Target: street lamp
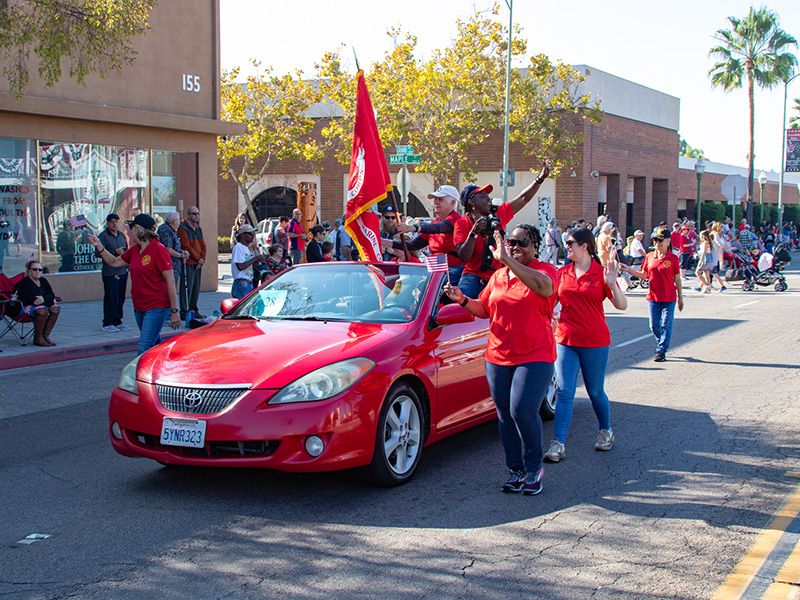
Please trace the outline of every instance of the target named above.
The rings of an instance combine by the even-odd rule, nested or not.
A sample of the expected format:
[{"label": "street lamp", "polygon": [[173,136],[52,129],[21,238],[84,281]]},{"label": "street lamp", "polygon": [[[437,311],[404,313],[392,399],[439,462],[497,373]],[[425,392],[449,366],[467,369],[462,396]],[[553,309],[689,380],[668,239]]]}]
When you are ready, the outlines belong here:
[{"label": "street lamp", "polygon": [[695,170],[697,178],[697,196],[696,219],[696,223],[697,231],[700,231],[701,223],[701,182],[706,166],[701,156],[695,163]]},{"label": "street lamp", "polygon": [[503,179],[502,183],[503,193],[503,200],[505,203],[508,199],[509,169],[509,144],[510,122],[510,96],[511,74],[512,45],[513,25],[513,0],[505,0],[509,10],[509,27],[508,38],[507,61],[506,86],[505,91],[505,111],[504,134],[503,167]]},{"label": "street lamp", "polygon": [[782,139],[781,144],[782,150],[781,154],[780,175],[778,193],[778,225],[782,228],[783,220],[783,211],[782,196],[784,180],[785,157],[786,145],[786,114],[788,94],[788,89],[789,83],[799,76],[800,72],[784,80],[784,95],[783,110],[782,133]]},{"label": "street lamp", "polygon": [[[767,182],[768,178],[765,172],[762,170],[758,177],[758,181],[760,188],[760,192],[759,205],[763,205],[764,188]],[[762,220],[763,218],[763,207],[762,209]]]}]

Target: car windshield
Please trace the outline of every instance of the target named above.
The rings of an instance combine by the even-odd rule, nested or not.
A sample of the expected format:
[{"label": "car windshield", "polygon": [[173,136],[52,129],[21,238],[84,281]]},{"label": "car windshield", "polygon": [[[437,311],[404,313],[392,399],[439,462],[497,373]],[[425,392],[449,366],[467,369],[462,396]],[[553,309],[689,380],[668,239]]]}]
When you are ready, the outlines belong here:
[{"label": "car windshield", "polygon": [[312,265],[303,265],[285,272],[257,290],[236,307],[227,318],[250,317],[283,320],[310,320],[379,323],[407,323],[415,318],[430,280],[430,273],[422,266],[391,263],[361,264],[320,263]]}]

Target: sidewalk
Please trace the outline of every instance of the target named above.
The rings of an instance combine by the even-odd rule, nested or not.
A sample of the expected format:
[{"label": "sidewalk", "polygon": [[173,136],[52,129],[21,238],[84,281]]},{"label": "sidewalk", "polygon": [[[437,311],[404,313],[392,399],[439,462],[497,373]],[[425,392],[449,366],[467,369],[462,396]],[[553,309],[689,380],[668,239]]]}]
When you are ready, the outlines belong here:
[{"label": "sidewalk", "polygon": [[[116,353],[132,352],[137,349],[139,333],[133,314],[133,306],[129,298],[124,305],[124,322],[131,327],[131,331],[123,331],[116,333],[108,333],[101,330],[102,320],[102,300],[82,302],[68,302],[63,304],[60,317],[51,336],[57,346],[50,348],[34,346],[31,338],[26,346],[21,346],[13,334],[9,333],[0,340],[0,371],[9,369]],[[229,265],[220,265],[218,273],[228,275],[225,279],[218,279],[218,292],[201,292],[198,304],[201,313],[208,315],[219,309],[221,301],[230,296],[230,284]],[[182,327],[177,332],[167,328],[162,330],[162,338],[176,335],[186,330]]]}]

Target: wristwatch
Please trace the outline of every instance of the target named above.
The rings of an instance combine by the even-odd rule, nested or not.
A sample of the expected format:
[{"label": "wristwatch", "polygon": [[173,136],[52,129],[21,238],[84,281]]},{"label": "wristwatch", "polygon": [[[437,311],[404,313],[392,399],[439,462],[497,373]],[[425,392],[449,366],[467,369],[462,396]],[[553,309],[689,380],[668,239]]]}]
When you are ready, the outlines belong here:
[{"label": "wristwatch", "polygon": [[459,303],[459,305],[465,308],[469,301],[469,297],[465,297],[463,301]]},{"label": "wristwatch", "polygon": [[172,313],[179,313],[179,309],[177,308],[171,308],[170,311]]}]

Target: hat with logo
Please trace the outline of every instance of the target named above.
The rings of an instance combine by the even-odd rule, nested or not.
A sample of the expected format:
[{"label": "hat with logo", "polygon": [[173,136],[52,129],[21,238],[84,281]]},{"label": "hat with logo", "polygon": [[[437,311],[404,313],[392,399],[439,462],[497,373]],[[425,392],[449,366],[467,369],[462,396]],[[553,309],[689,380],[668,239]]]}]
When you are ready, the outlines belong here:
[{"label": "hat with logo", "polygon": [[393,214],[397,212],[394,206],[390,205],[385,206],[381,208],[381,213],[384,215],[391,213]]},{"label": "hat with logo", "polygon": [[427,195],[428,199],[450,197],[454,199],[459,199],[459,193],[457,189],[453,186],[449,185],[441,185],[433,192]]},{"label": "hat with logo", "polygon": [[671,237],[671,232],[665,227],[657,227],[653,229],[651,235],[651,239],[657,240],[661,240],[666,239]]},{"label": "hat with logo", "polygon": [[147,230],[152,230],[155,226],[156,222],[151,215],[144,213],[140,213],[132,220],[128,220],[125,222],[129,225],[137,225]]},{"label": "hat with logo", "polygon": [[471,185],[466,186],[461,192],[460,197],[460,201],[463,206],[466,207],[469,200],[477,193],[484,192],[488,194],[493,191],[493,186],[490,184],[488,184],[483,186]]}]

